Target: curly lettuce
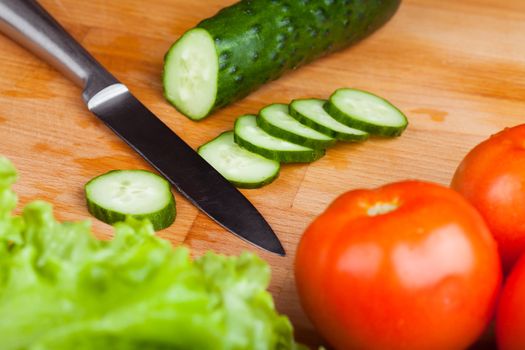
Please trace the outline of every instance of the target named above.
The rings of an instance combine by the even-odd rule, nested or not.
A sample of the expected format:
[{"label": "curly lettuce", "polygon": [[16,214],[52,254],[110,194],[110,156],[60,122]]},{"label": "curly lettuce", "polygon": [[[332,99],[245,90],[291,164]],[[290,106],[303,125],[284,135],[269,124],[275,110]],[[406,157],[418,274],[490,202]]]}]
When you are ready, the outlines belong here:
[{"label": "curly lettuce", "polygon": [[289,319],[276,313],[271,295],[266,291],[270,276],[269,266],[255,255],[246,253],[236,257],[227,257],[210,253],[194,260],[190,259],[188,249],[181,247],[173,248],[168,241],[156,237],[150,222],[129,219],[116,225],[114,238],[109,241],[98,240],[92,235],[89,222],[61,223],[54,220],[51,204],[39,201],[26,205],[21,216],[12,215],[18,199],[10,187],[16,179],[16,172],[9,160],[0,157],[0,343],[3,350],[34,350],[91,349],[102,350],[139,349],[144,350],[163,349],[297,349]]}]

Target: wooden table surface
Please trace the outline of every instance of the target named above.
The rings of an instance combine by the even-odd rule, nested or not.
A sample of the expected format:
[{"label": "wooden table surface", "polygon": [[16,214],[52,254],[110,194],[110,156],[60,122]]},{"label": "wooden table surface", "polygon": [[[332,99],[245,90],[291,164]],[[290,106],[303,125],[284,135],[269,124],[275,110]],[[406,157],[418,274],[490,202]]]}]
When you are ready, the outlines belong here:
[{"label": "wooden table surface", "polygon": [[[240,114],[257,112],[263,105],[305,97],[327,97],[336,88],[347,86],[370,90],[389,99],[409,116],[410,126],[401,138],[390,140],[374,139],[359,145],[339,143],[323,159],[308,165],[285,165],[277,181],[263,189],[243,191],[273,226],[288,253],[284,258],[257,250],[223,230],[176,193],[178,215],[175,225],[158,234],[177,244],[187,244],[197,256],[208,250],[229,254],[237,254],[245,250],[254,251],[271,264],[273,271],[271,287],[278,309],[291,317],[299,339],[315,346],[322,342],[302,312],[296,296],[292,267],[296,246],[304,229],[336,196],[350,189],[376,186],[401,179],[414,178],[448,184],[458,163],[470,148],[489,135],[505,127],[521,123],[525,117],[525,0],[405,0],[395,18],[372,37],[349,49],[317,61],[265,86],[255,93],[199,123],[192,122],[174,110],[163,98],[160,78],[163,56],[173,41],[189,28],[234,1],[218,0],[194,1],[172,0],[129,0],[111,1],[41,0],[42,4],[97,58],[122,81],[156,114],[192,146],[196,147],[231,127],[234,119]],[[55,71],[6,38],[0,36],[0,153],[12,159],[18,168],[21,177],[16,187],[22,205],[38,198],[53,202],[60,220],[78,220],[88,217],[82,191],[85,181],[108,170],[119,168],[150,168],[87,110],[80,100],[80,90]],[[93,227],[101,237],[111,236],[111,227],[94,220]]]}]

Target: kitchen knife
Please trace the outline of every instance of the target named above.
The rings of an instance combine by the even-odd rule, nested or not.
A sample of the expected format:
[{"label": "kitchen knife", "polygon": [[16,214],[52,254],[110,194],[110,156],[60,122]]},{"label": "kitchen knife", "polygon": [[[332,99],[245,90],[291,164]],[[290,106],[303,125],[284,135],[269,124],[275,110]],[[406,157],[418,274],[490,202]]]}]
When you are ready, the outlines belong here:
[{"label": "kitchen knife", "polygon": [[225,228],[247,241],[267,250],[285,256],[285,251],[274,232],[262,216],[246,198],[178,136],[131,94],[125,85],[121,83],[99,63],[41,6],[35,0],[0,0],[0,31],[45,60],[83,89],[82,97],[89,109],[114,132],[164,176],[187,198],[196,206]]}]

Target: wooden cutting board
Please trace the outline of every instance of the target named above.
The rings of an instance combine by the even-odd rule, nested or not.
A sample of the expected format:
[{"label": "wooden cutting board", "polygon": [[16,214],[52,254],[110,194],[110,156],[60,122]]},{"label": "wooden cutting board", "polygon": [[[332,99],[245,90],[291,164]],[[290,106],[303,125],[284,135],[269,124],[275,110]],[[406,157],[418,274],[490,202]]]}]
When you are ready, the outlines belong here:
[{"label": "wooden cutting board", "polygon": [[[234,1],[218,0],[194,1],[172,0],[133,0],[109,1],[41,0],[42,4],[97,58],[122,81],[156,114],[192,146],[196,147],[231,127],[233,121],[239,114],[256,112],[266,104],[306,97],[326,97],[337,88],[347,86],[370,90],[389,99],[403,110],[410,119],[410,126],[401,138],[390,140],[373,139],[360,145],[339,143],[324,158],[309,165],[285,165],[278,181],[262,189],[243,191],[273,226],[289,255],[283,258],[260,251],[227,233],[177,194],[178,218],[173,226],[158,234],[174,242],[190,246],[195,256],[209,250],[227,254],[237,254],[245,250],[255,251],[272,265],[273,277],[270,288],[279,310],[291,317],[299,339],[313,346],[322,342],[301,310],[295,290],[292,266],[296,247],[304,228],[338,195],[350,189],[376,186],[401,179],[414,178],[448,184],[458,163],[470,148],[489,135],[505,127],[521,123],[525,117],[525,0],[405,0],[395,18],[376,34],[354,47],[320,60],[267,85],[243,100],[198,123],[186,119],[163,100],[160,78],[163,56],[172,43],[186,30]],[[120,168],[150,168],[87,110],[80,100],[80,90],[52,69],[6,38],[0,36],[0,153],[14,160],[21,176],[16,188],[22,205],[38,198],[53,202],[60,220],[79,220],[89,217],[84,203],[83,186],[86,181],[108,170]],[[112,230],[106,225],[94,220],[94,230],[102,237],[110,237]]]}]

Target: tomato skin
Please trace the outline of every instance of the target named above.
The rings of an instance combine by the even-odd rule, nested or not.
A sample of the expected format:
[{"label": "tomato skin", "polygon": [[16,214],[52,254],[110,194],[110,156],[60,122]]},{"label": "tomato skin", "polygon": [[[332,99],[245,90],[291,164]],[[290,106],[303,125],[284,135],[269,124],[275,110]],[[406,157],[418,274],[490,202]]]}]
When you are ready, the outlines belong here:
[{"label": "tomato skin", "polygon": [[518,260],[506,281],[501,295],[497,311],[496,324],[496,333],[498,349],[503,350],[520,350],[525,349],[525,259],[525,255]]},{"label": "tomato skin", "polygon": [[508,128],[492,136],[472,149],[463,160],[456,171],[450,186],[459,192],[476,207],[486,221],[488,226],[497,242],[503,265],[504,271],[508,272],[519,257],[525,250],[525,123],[512,128]]},{"label": "tomato skin", "polygon": [[496,245],[482,218],[460,195],[448,188],[423,182],[408,181],[388,185],[374,190],[361,190],[351,191],[339,197],[306,230],[298,247],[295,264],[296,283],[302,305],[310,319],[325,338],[338,349],[463,349],[474,342],[483,331],[492,316],[495,300],[500,288],[502,275]]}]

